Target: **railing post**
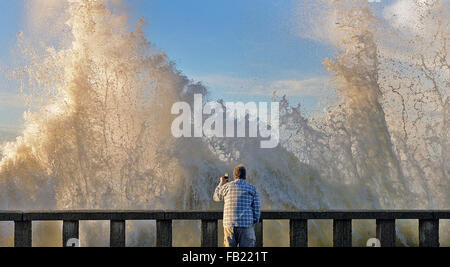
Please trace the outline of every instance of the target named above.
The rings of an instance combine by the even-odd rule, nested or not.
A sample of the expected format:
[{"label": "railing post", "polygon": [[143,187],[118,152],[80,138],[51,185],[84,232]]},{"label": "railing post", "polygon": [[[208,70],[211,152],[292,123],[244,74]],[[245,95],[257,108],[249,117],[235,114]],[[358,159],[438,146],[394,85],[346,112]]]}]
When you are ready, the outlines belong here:
[{"label": "railing post", "polygon": [[32,222],[30,221],[15,221],[14,224],[14,229],[15,227],[14,234],[14,246],[17,247],[32,247]]},{"label": "railing post", "polygon": [[172,220],[157,220],[157,242],[156,246],[159,247],[172,247]]},{"label": "railing post", "polygon": [[395,220],[377,220],[376,223],[376,234],[379,241],[380,239],[381,247],[395,247],[396,230],[395,227]]},{"label": "railing post", "polygon": [[291,219],[290,222],[290,246],[293,247],[308,247],[308,221],[306,220],[299,220]]},{"label": "railing post", "polygon": [[218,247],[218,220],[202,220],[202,233],[201,246],[204,247]]},{"label": "railing post", "polygon": [[126,245],[126,221],[122,220],[120,221],[111,221],[110,224],[110,247],[125,247]]},{"label": "railing post", "polygon": [[70,247],[75,245],[77,244],[70,243],[71,239],[76,239],[79,243],[79,221],[63,221],[63,247]]},{"label": "railing post", "polygon": [[256,244],[254,245],[258,248],[262,248],[264,246],[263,239],[263,220],[260,220],[255,226]]},{"label": "railing post", "polygon": [[333,227],[333,235],[334,247],[352,247],[352,220],[348,219],[337,219],[339,220],[334,220]]},{"label": "railing post", "polygon": [[419,246],[422,247],[438,247],[440,246],[439,241],[439,220],[419,220]]}]

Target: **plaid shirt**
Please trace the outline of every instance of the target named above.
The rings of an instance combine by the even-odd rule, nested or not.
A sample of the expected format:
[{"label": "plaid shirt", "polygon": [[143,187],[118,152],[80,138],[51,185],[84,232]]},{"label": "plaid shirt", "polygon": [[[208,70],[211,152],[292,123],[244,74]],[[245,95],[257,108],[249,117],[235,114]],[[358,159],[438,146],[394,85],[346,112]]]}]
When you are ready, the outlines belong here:
[{"label": "plaid shirt", "polygon": [[219,202],[225,201],[223,223],[224,227],[239,227],[248,228],[259,222],[260,218],[260,202],[257,190],[254,186],[241,179],[239,179],[231,182],[225,184],[221,182],[215,190],[214,197],[214,201]]}]

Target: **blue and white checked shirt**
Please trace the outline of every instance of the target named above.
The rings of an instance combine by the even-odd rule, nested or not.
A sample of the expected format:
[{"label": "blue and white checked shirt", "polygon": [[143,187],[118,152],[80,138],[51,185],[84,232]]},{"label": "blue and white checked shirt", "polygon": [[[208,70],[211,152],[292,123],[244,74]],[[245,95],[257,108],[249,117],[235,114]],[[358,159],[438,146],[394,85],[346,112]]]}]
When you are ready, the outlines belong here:
[{"label": "blue and white checked shirt", "polygon": [[214,197],[214,201],[219,202],[224,201],[224,214],[223,223],[224,227],[239,227],[248,228],[259,222],[260,218],[260,201],[256,187],[248,183],[244,179],[239,179],[228,183],[220,183],[218,187],[215,190]]}]

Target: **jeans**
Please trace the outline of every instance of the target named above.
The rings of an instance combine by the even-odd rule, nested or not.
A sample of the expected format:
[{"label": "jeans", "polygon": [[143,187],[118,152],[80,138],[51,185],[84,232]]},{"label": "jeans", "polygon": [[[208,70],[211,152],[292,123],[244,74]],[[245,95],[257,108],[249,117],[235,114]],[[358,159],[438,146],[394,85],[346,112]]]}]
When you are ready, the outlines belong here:
[{"label": "jeans", "polygon": [[255,247],[256,242],[256,238],[255,231],[254,227],[245,228],[239,227],[224,227],[224,242],[225,247],[232,247],[230,248],[237,247]]}]

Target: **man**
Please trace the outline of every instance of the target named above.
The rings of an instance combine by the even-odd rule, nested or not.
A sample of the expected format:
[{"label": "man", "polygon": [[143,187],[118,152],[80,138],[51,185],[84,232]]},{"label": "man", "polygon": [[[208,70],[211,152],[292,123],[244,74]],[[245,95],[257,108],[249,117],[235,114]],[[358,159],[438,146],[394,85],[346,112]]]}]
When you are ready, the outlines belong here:
[{"label": "man", "polygon": [[224,201],[224,217],[223,219],[225,247],[254,247],[256,242],[254,225],[260,221],[260,202],[258,193],[255,187],[246,181],[246,168],[242,165],[238,165],[234,171],[234,176],[235,180],[231,182],[228,181],[228,177],[222,177],[218,186],[215,190],[214,197],[214,201],[219,202]]}]

